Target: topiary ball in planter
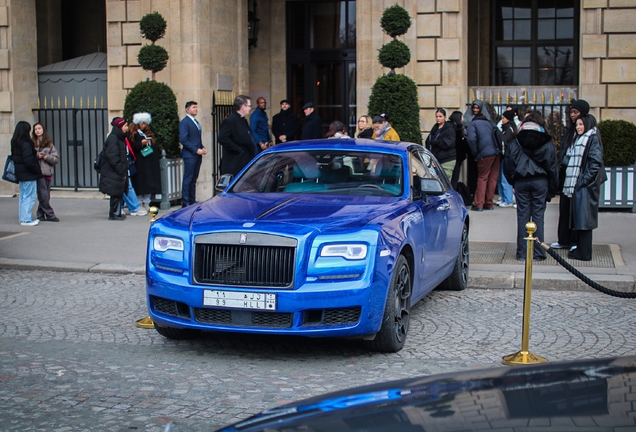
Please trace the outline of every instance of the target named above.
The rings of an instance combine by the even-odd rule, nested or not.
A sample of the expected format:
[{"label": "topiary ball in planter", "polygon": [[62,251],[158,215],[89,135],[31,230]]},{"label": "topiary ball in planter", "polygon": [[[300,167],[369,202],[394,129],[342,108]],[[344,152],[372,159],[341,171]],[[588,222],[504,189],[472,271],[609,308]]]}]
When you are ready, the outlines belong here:
[{"label": "topiary ball in planter", "polygon": [[144,70],[152,71],[154,73],[158,72],[164,69],[169,59],[169,54],[162,46],[152,44],[154,45],[146,45],[141,48],[138,53],[137,60]]},{"label": "topiary ball in planter", "polygon": [[623,120],[604,120],[598,123],[604,154],[604,162],[605,166],[630,166],[636,164],[636,125],[630,122]]},{"label": "topiary ball in planter", "polygon": [[406,33],[410,27],[412,22],[409,13],[404,8],[396,4],[385,9],[380,22],[381,26],[385,33],[386,33],[392,37],[400,36]]},{"label": "topiary ball in planter", "polygon": [[127,95],[124,106],[124,118],[130,121],[135,113],[140,112],[149,112],[152,116],[152,121],[150,126],[157,139],[157,143],[161,149],[164,149],[168,158],[176,158],[180,157],[179,139],[179,123],[178,110],[176,98],[172,90],[168,85],[154,81],[143,81],[134,86]]},{"label": "topiary ball in planter", "polygon": [[419,108],[417,87],[414,81],[407,76],[400,74],[386,75],[379,78],[372,87],[368,107],[368,112],[371,117],[384,113],[387,114],[389,122],[394,129],[398,132],[401,140],[416,143],[422,144],[422,135],[420,129]]},{"label": "topiary ball in planter", "polygon": [[406,44],[401,41],[394,39],[394,40],[386,44],[380,49],[378,58],[381,65],[391,69],[401,68],[410,62],[410,50]]}]

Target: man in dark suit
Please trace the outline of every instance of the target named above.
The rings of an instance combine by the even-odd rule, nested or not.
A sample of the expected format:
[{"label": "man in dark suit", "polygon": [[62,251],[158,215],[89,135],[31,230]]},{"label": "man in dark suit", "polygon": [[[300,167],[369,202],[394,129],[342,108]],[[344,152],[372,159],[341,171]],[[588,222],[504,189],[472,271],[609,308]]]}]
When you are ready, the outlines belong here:
[{"label": "man in dark suit", "polygon": [[202,146],[201,130],[201,126],[195,118],[198,113],[198,104],[194,101],[188,101],[185,106],[186,115],[179,125],[179,131],[180,141],[182,145],[182,158],[184,163],[184,167],[182,187],[182,208],[196,203],[196,185],[202,161],[202,156],[207,154],[207,150]]},{"label": "man in dark suit", "polygon": [[218,141],[222,148],[222,155],[220,167],[220,173],[236,175],[252,160],[257,153],[256,144],[245,116],[251,111],[251,101],[248,96],[240,95],[235,98],[233,105],[234,110],[222,123],[219,130]]}]

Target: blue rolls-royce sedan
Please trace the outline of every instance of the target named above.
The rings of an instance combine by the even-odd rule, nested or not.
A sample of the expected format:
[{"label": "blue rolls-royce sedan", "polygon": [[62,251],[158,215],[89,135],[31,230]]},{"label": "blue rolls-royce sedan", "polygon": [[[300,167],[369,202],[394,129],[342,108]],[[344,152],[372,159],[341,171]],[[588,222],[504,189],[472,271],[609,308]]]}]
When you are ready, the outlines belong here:
[{"label": "blue rolls-royce sedan", "polygon": [[156,329],[163,336],[176,339],[192,338],[200,331],[221,331],[318,337],[351,337],[363,339],[371,349],[383,352],[396,352],[403,348],[409,327],[410,307],[435,288],[462,290],[467,286],[469,259],[469,218],[461,196],[453,190],[441,166],[429,152],[419,144],[350,139],[300,141],[278,145],[260,154],[234,179],[223,176],[220,183],[229,182],[222,193],[207,201],[190,206],[160,218],[150,227],[146,270],[148,308]]}]

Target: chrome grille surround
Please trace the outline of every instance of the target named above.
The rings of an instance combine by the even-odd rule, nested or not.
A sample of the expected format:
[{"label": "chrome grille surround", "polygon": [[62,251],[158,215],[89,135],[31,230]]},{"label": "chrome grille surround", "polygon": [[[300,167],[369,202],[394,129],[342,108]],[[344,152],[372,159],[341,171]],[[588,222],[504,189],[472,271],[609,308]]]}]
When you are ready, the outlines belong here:
[{"label": "chrome grille surround", "polygon": [[275,235],[247,232],[229,232],[225,233],[202,234],[195,237],[193,277],[195,282],[199,284],[267,288],[284,288],[289,289],[293,288],[297,240],[292,238]]}]

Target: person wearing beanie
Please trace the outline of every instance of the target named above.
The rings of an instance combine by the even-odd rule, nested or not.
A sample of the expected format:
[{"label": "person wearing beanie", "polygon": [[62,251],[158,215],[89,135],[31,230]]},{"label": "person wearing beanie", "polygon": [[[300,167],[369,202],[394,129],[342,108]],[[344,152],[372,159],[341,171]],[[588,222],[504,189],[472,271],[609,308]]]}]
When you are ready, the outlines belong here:
[{"label": "person wearing beanie", "polygon": [[[557,159],[559,163],[559,170],[560,192],[563,188],[563,185],[565,180],[567,163],[567,153],[570,152],[577,136],[576,125],[577,120],[581,117],[589,114],[590,106],[588,102],[582,99],[571,102],[568,115],[570,120],[565,127],[560,144],[559,153]],[[575,244],[574,238],[574,233],[570,228],[570,223],[569,219],[570,211],[570,199],[562,194],[559,203],[559,215],[557,229],[557,242],[552,243],[550,246],[555,249],[572,248]]]},{"label": "person wearing beanie", "polygon": [[108,220],[124,221],[125,216],[121,214],[121,208],[122,198],[128,189],[128,172],[129,166],[127,158],[127,150],[125,141],[128,128],[126,120],[120,117],[116,117],[110,122],[113,127],[104,144],[103,155],[101,160],[99,184],[99,191],[110,196]]},{"label": "person wearing beanie", "polygon": [[274,136],[276,145],[288,141],[292,141],[298,131],[299,121],[299,117],[292,112],[290,102],[285,99],[280,102],[281,111],[272,117],[272,132]]},{"label": "person wearing beanie", "polygon": [[156,144],[156,139],[151,129],[152,115],[146,112],[141,112],[133,115],[133,122],[130,126],[129,131],[131,146],[133,151],[137,173],[132,178],[132,185],[137,195],[141,208],[139,213],[146,214],[150,207],[151,195],[156,194],[161,194],[161,183],[160,150]]}]

